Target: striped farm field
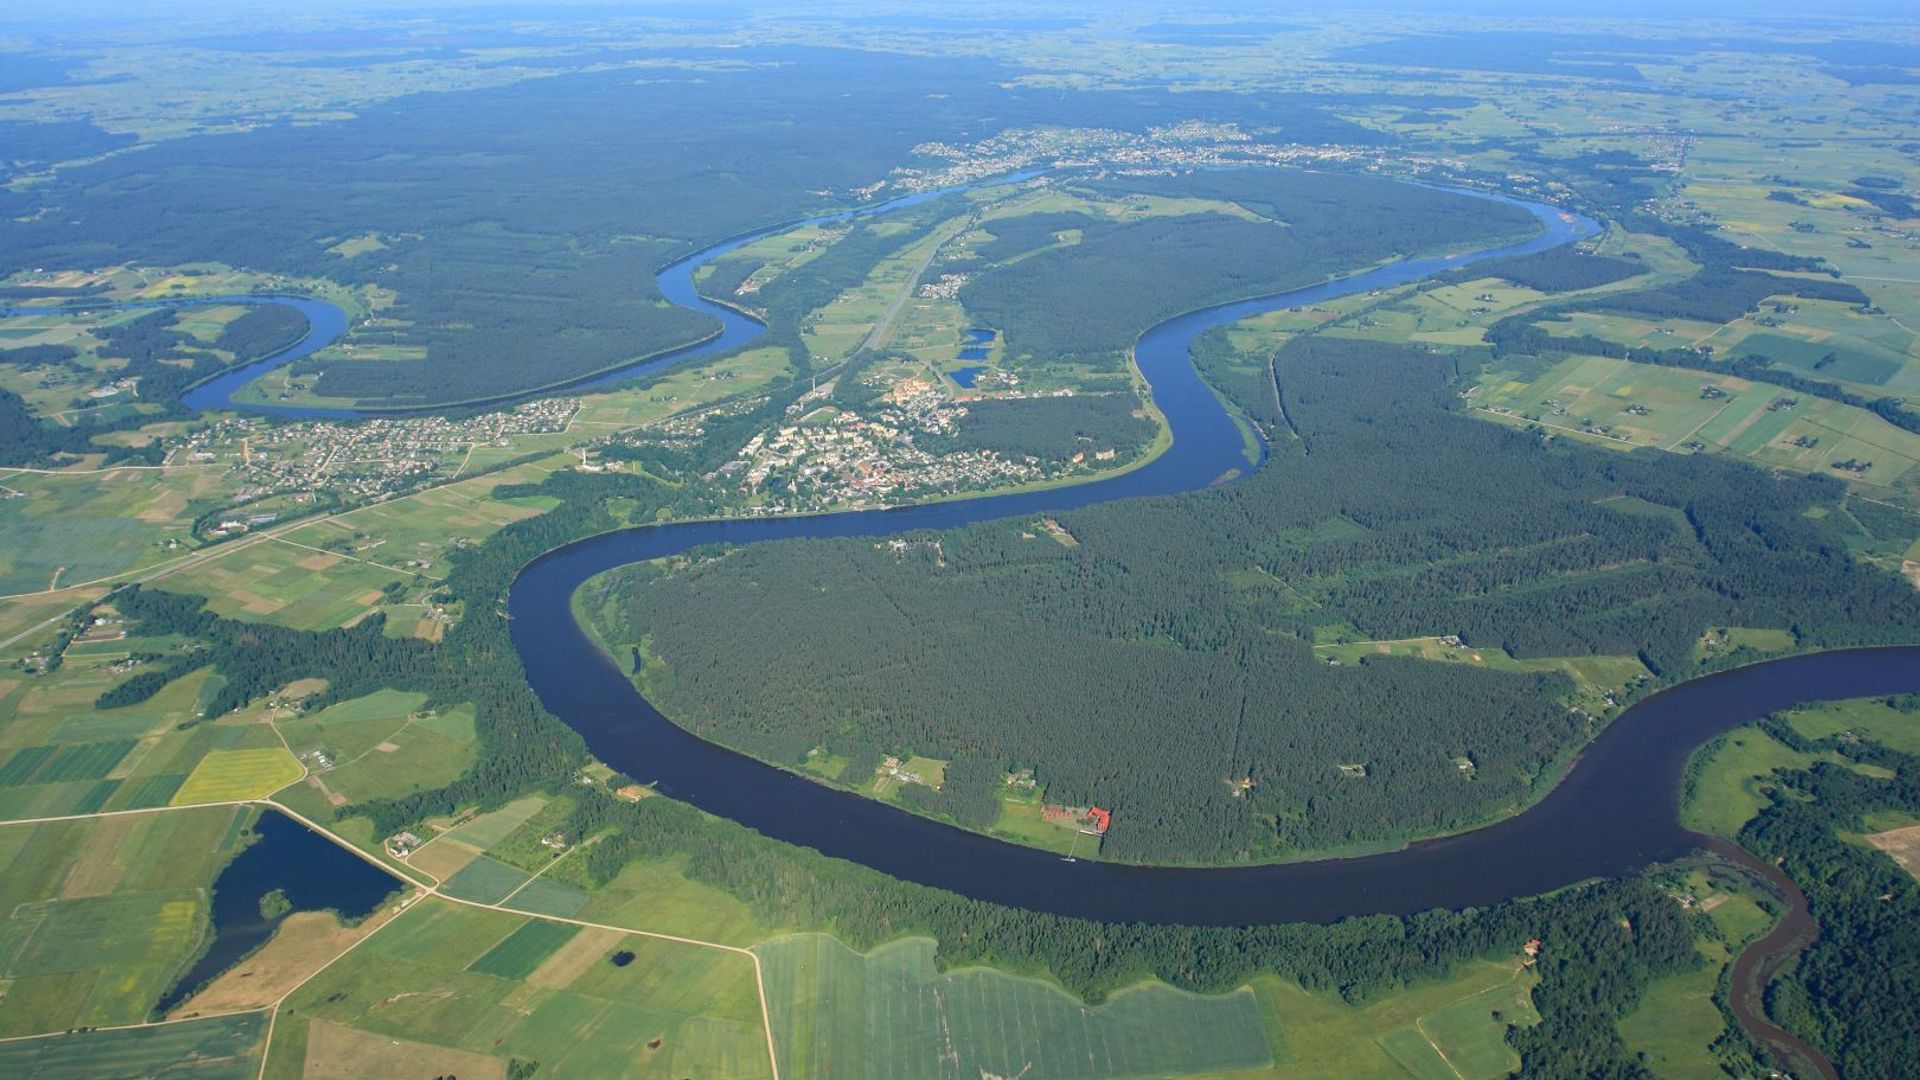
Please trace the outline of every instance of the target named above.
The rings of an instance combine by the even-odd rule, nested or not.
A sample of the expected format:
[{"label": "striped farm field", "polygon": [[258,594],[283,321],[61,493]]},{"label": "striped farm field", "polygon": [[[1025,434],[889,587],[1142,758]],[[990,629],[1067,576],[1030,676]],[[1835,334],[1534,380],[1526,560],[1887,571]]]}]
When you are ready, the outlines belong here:
[{"label": "striped farm field", "polygon": [[863,956],[825,935],[803,934],[775,939],[754,949],[762,958],[782,1075],[841,1078],[1037,1076],[1068,1080],[1174,1076],[1261,1068],[1272,1061],[1259,1004],[1251,990],[1205,997],[1158,985],[1125,991],[1094,1008],[1045,983],[985,968],[939,973],[933,965],[934,942],[909,938]]}]

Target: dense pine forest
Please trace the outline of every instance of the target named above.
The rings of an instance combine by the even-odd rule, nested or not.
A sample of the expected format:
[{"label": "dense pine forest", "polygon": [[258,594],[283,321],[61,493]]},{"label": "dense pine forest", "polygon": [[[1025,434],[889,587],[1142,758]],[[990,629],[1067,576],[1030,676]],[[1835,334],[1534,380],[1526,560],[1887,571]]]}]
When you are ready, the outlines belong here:
[{"label": "dense pine forest", "polygon": [[[1868,812],[1895,811],[1909,819],[1920,811],[1920,758],[1868,740],[1838,736],[1808,741],[1782,720],[1767,722],[1766,732],[1795,750],[1839,754],[1841,763],[1819,762],[1806,771],[1777,772],[1767,790],[1771,805],[1741,831],[1739,844],[1762,858],[1776,863],[1803,889],[1820,931],[1818,939],[1768,994],[1767,1009],[1781,1024],[1827,1051],[1843,1077],[1903,1076],[1920,1057],[1920,1011],[1910,990],[1920,978],[1920,884],[1885,855],[1857,842]],[[1920,698],[1909,695],[1888,701],[1920,720]]]},{"label": "dense pine forest", "polygon": [[[467,92],[424,94],[366,107],[339,123],[265,125],[242,140],[216,135],[170,141],[51,175],[32,195],[0,189],[0,276],[35,267],[218,262],[268,273],[392,289],[396,304],[382,313],[394,324],[354,335],[359,344],[425,350],[420,362],[307,361],[301,373],[321,372],[315,391],[376,406],[409,406],[513,393],[604,368],[703,336],[712,320],[664,303],[652,281],[656,270],[694,247],[743,231],[859,200],[851,192],[885,176],[925,140],[971,141],[1009,127],[1053,125],[1145,129],[1202,115],[1286,126],[1290,137],[1373,144],[1379,135],[1326,112],[1338,96],[1170,91],[1165,88],[1090,93],[1022,85],[999,62],[954,56],[924,57],[813,48],[716,49],[712,69],[661,68],[640,81],[627,71],[567,74]],[[380,241],[371,253],[345,257],[328,249],[357,236]],[[485,150],[475,151],[470,125],[476,115],[490,118]],[[863,86],[861,108],[847,109],[848,85]]]},{"label": "dense pine forest", "polygon": [[[308,330],[307,318],[297,310],[281,305],[262,305],[251,308],[226,326],[209,344],[179,329],[179,309],[158,309],[94,331],[101,359],[123,361],[115,374],[138,381],[138,396],[145,403],[159,406],[158,416],[181,419],[193,415],[178,399],[186,389],[227,369],[260,361],[297,343]],[[123,412],[111,420],[99,421],[91,412],[100,402],[83,396],[71,403],[76,417],[63,424],[35,416],[23,399],[10,390],[0,389],[0,465],[38,465],[56,454],[82,454],[101,450],[90,441],[96,434],[133,429],[157,419],[154,412]],[[92,371],[74,360],[80,354],[70,345],[0,349],[0,362],[29,368],[67,365],[86,375]],[[123,446],[106,447],[108,464],[140,453]]]},{"label": "dense pine forest", "polygon": [[[667,670],[648,689],[667,714],[705,736],[779,763],[796,764],[815,747],[856,758],[908,752],[963,762],[939,808],[968,823],[990,818],[1001,772],[1032,767],[1052,800],[1115,809],[1105,854],[1138,861],[1217,862],[1429,834],[1478,822],[1537,796],[1593,726],[1561,700],[1570,687],[1561,676],[1492,673],[1469,665],[1382,658],[1333,669],[1308,644],[1328,630],[1372,640],[1447,635],[1518,657],[1635,655],[1662,679],[1695,671],[1694,644],[1711,625],[1783,626],[1806,647],[1908,639],[1920,625],[1920,601],[1895,575],[1856,563],[1811,509],[1838,498],[1841,486],[1823,478],[1778,477],[1713,458],[1625,455],[1558,444],[1472,420],[1457,409],[1455,361],[1420,349],[1306,337],[1274,357],[1286,421],[1269,464],[1245,482],[1183,496],[1106,505],[1059,516],[1069,547],[1032,521],[996,522],[893,546],[853,540],[764,544],[679,565],[622,570],[611,642],[644,642]],[[1250,382],[1249,413],[1278,420],[1273,390]]]},{"label": "dense pine forest", "polygon": [[[1072,357],[1117,359],[1146,328],[1176,313],[1209,304],[1301,286],[1374,261],[1535,232],[1533,216],[1517,207],[1375,178],[1288,170],[1230,170],[1081,182],[1096,195],[1112,199],[1134,194],[1233,202],[1261,220],[1212,213],[1118,221],[1077,214],[1038,214],[993,221],[985,226],[996,238],[979,252],[997,268],[972,279],[960,293],[971,315],[1003,331],[1012,357],[1046,361]],[[1076,243],[1056,244],[1055,233],[1077,231]]]}]

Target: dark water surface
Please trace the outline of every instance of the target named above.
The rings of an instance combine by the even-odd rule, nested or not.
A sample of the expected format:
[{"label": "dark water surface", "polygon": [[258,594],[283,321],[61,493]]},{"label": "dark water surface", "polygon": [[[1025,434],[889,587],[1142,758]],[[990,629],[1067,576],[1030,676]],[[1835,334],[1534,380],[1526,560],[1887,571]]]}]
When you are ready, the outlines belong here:
[{"label": "dark water surface", "polygon": [[257,839],[223,868],[213,885],[212,944],[157,1005],[162,1014],[268,941],[281,920],[262,917],[261,899],[276,889],[283,891],[294,911],[334,911],[346,922],[366,917],[403,885],[398,879],[281,813],[266,810],[252,826]]},{"label": "dark water surface", "polygon": [[[1562,784],[1532,810],[1495,826],[1374,857],[1237,868],[1156,868],[1076,861],[967,832],[804,779],[704,741],[664,719],[573,620],[568,599],[585,580],[604,570],[709,544],[737,545],[772,539],[873,536],[1062,510],[1115,499],[1183,492],[1235,477],[1260,463],[1245,459],[1240,432],[1189,363],[1189,346],[1200,332],[1263,312],[1406,283],[1484,259],[1542,251],[1592,234],[1595,223],[1542,205],[1521,203],[1537,215],[1543,231],[1528,241],[1478,252],[1403,261],[1336,281],[1178,316],[1143,334],[1135,357],[1174,433],[1173,446],[1157,460],[1128,474],[1075,487],[913,507],[815,516],[686,523],[632,529],[584,540],[549,553],[524,570],[509,594],[513,636],[532,685],[547,707],[580,733],[601,760],[677,798],[780,839],[873,867],[890,875],[993,902],[1103,920],[1241,925],[1488,904],[1638,867],[1697,846],[1676,819],[1678,781],[1689,752],[1718,733],[1799,701],[1920,690],[1920,647],[1808,655],[1696,680],[1652,697],[1625,713],[1588,749]],[[675,302],[730,315],[691,291],[692,269],[727,244],[670,268],[661,285]],[[736,347],[761,332],[758,324],[735,315],[724,334],[699,352]]]},{"label": "dark water surface", "polygon": [[[1136,346],[1136,360],[1173,432],[1173,446],[1153,462],[1124,475],[1074,487],[896,509],[797,517],[686,523],[633,529],[576,542],[537,559],[516,580],[509,597],[513,636],[532,686],[550,710],[581,733],[599,758],[673,796],[774,837],[867,865],[897,877],[1013,906],[1106,920],[1241,925],[1480,905],[1626,871],[1700,846],[1676,819],[1679,778],[1690,751],[1719,733],[1796,703],[1920,690],[1920,646],[1799,656],[1698,679],[1652,696],[1625,712],[1583,753],[1563,782],[1531,810],[1488,828],[1363,858],[1232,868],[1160,868],[1074,861],[963,831],[801,778],[704,741],[665,720],[572,618],[568,599],[583,581],[604,570],[713,543],[736,545],[783,538],[873,536],[1057,511],[1117,499],[1177,493],[1232,479],[1261,464],[1246,458],[1240,431],[1189,363],[1189,347],[1198,333],[1257,314],[1411,282],[1477,261],[1550,249],[1593,233],[1593,221],[1546,206],[1486,195],[1524,206],[1541,222],[1542,232],[1523,242],[1469,253],[1406,260],[1322,284],[1181,315],[1150,328]],[[337,859],[343,880],[359,873],[365,890],[392,888],[391,879],[276,814],[263,817],[260,831],[308,838],[255,845],[222,876],[223,897],[216,899],[217,953],[194,970],[218,971],[263,939],[257,898],[273,887],[288,887],[282,852],[294,847]],[[698,295],[692,277],[704,263],[791,223],[726,240],[666,267],[656,280],[668,301],[714,316],[721,330],[700,342],[568,385],[589,389],[745,345],[765,331],[759,321]],[[345,313],[324,301],[285,297],[228,297],[189,302],[287,302],[308,316],[311,331],[288,351],[204,383],[183,397],[188,405],[305,417],[352,417],[351,410],[264,408],[233,403],[231,393],[262,373],[323,348],[345,330]],[[843,220],[945,195],[935,191],[811,221]],[[350,907],[369,894],[348,891],[318,905]],[[973,329],[972,345],[993,341],[993,330]]]}]

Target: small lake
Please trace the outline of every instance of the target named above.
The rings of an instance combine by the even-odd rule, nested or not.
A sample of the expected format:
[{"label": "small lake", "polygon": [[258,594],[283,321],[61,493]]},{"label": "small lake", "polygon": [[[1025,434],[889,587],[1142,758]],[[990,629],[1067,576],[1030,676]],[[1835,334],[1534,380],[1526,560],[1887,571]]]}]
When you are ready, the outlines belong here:
[{"label": "small lake", "polygon": [[269,809],[253,824],[254,841],[226,865],[212,885],[212,944],[160,1001],[155,1012],[164,1013],[267,942],[279,925],[281,917],[267,918],[262,913],[262,899],[277,889],[285,895],[292,911],[334,911],[346,922],[369,916],[403,884],[399,879],[285,815]]},{"label": "small lake", "polygon": [[955,383],[963,388],[973,388],[979,376],[984,369],[979,366],[968,366],[953,370],[948,373]]}]

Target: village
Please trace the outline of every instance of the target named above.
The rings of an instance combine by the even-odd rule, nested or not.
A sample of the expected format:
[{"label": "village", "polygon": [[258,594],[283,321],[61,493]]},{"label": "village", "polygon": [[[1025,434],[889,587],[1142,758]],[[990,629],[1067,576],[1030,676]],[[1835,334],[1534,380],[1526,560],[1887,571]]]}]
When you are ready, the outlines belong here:
[{"label": "village", "polygon": [[[255,418],[226,417],[166,443],[166,464],[176,466],[226,466],[244,473],[247,482],[236,495],[242,504],[275,495],[327,487],[344,501],[362,501],[393,495],[458,472],[476,447],[509,447],[515,436],[565,432],[581,406],[577,398],[556,398],[530,402],[512,409],[459,418],[436,416],[375,418],[353,422],[318,420],[278,424]],[[267,523],[247,520],[243,514],[234,521],[251,526]]]}]

